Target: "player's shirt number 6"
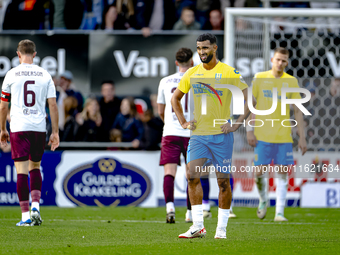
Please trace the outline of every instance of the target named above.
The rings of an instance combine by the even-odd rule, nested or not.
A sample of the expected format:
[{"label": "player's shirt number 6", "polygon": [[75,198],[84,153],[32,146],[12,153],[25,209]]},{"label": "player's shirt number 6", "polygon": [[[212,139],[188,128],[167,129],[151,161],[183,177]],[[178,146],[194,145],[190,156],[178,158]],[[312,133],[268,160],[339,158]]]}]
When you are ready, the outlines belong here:
[{"label": "player's shirt number 6", "polygon": [[[31,107],[35,105],[35,95],[34,91],[30,90],[28,90],[28,85],[31,84],[35,84],[35,83],[34,79],[33,81],[31,80],[29,80],[24,83],[24,103],[26,107]],[[31,95],[32,98],[30,104],[28,101],[28,95]]]}]

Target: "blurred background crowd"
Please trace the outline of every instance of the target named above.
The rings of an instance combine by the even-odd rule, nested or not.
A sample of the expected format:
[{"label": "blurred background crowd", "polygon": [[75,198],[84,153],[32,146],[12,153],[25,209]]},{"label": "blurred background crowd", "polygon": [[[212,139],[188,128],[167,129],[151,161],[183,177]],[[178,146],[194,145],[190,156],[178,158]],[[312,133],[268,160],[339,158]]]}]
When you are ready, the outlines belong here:
[{"label": "blurred background crowd", "polygon": [[[71,29],[111,31],[115,30],[136,31],[140,30],[146,38],[154,31],[167,30],[224,30],[224,9],[230,7],[262,7],[262,0],[66,0],[0,0],[0,27],[4,30],[59,30],[63,31]],[[131,142],[131,149],[158,150],[161,140],[163,124],[157,110],[156,94],[143,92],[143,96],[135,98],[122,95],[116,96],[114,80],[103,80],[101,84],[101,93],[94,95],[86,95],[78,89],[72,71],[67,70],[60,75],[53,78],[57,91],[57,98],[59,113],[59,125],[61,141],[71,142],[75,141],[92,142]],[[340,125],[340,119],[337,108],[340,104],[340,78],[333,76],[325,86],[318,85],[318,80],[312,81],[308,79],[302,80],[300,85],[309,89],[312,94],[312,98],[307,107],[314,117],[305,119],[305,124],[307,128],[307,138],[314,147],[322,140],[324,144],[340,144],[338,129]],[[270,7],[293,8],[339,8],[339,2],[328,2],[272,2]],[[329,18],[319,18],[324,20],[314,22],[339,24],[339,19]],[[241,151],[247,150],[246,141],[241,139],[236,150]],[[243,23],[236,22],[236,28],[246,32]],[[49,115],[47,115],[47,120],[48,133],[51,129]],[[325,133],[331,138],[322,139]],[[326,119],[320,121],[320,116]],[[9,147],[3,149],[9,151]]]},{"label": "blurred background crowd", "polygon": [[[152,94],[147,98],[135,98],[130,96],[120,98],[115,95],[115,83],[111,80],[103,81],[101,85],[101,95],[90,94],[86,99],[77,89],[73,81],[73,75],[71,71],[67,70],[59,76],[53,77],[56,88],[56,95],[59,117],[59,133],[61,142],[130,142],[130,149],[155,150],[159,150],[162,136],[163,126],[163,122],[159,116],[157,109],[157,95]],[[52,130],[48,106],[46,106],[47,140]],[[10,151],[10,145],[1,149],[5,152]],[[10,117],[8,113],[7,122],[7,129],[9,130]]]},{"label": "blurred background crowd", "polygon": [[[262,0],[66,0],[0,0],[0,22],[4,30],[16,29],[23,30],[56,30],[71,29],[94,30],[141,30],[144,36],[149,36],[153,30],[224,30],[224,19],[223,17],[224,9],[228,7],[262,7]],[[339,2],[321,2],[272,2],[270,7],[293,8],[339,8]],[[330,19],[330,23],[337,21]]]}]

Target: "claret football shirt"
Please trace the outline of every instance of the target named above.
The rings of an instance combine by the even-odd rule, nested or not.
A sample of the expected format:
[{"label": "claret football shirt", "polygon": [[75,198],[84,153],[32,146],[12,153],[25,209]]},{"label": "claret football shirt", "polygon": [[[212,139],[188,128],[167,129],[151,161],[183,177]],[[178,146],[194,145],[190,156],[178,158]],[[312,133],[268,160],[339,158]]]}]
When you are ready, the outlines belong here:
[{"label": "claret football shirt", "polygon": [[50,74],[42,68],[36,65],[23,63],[7,72],[2,87],[1,100],[11,102],[11,106],[10,115],[11,119],[10,126],[11,132],[28,131],[46,132],[46,116],[45,107],[47,98],[51,98],[56,97],[56,93],[55,86]]}]

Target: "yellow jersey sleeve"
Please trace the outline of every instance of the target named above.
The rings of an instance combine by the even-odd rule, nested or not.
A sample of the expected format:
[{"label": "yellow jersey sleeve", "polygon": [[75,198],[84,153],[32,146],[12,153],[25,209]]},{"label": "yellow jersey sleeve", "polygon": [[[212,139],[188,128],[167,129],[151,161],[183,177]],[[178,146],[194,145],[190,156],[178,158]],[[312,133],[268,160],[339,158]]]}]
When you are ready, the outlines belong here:
[{"label": "yellow jersey sleeve", "polygon": [[178,86],[177,88],[182,92],[186,94],[187,93],[188,93],[191,87],[190,83],[190,79],[191,69],[190,69],[188,70],[187,70],[180,81]]},{"label": "yellow jersey sleeve", "polygon": [[238,75],[238,80],[237,78],[238,83],[237,81],[237,85],[242,91],[247,88],[248,88],[248,85],[247,84],[241,75]]},{"label": "yellow jersey sleeve", "polygon": [[[291,94],[290,92],[289,98],[294,99],[301,99],[301,96],[299,92],[292,92]],[[294,77],[291,82],[290,87],[295,88],[299,88],[298,82],[296,78]]]}]

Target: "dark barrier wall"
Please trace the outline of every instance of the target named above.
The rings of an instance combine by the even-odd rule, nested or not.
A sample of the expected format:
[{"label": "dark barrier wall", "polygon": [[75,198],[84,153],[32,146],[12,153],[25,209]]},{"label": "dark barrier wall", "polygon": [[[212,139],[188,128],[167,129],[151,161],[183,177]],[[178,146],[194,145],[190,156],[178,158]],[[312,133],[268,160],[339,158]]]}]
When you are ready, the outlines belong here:
[{"label": "dark barrier wall", "polygon": [[[198,31],[188,34],[174,34],[172,33],[156,34],[145,39],[140,33],[118,34],[109,34],[102,32],[95,32],[88,34],[55,34],[51,35],[41,34],[30,35],[26,34],[0,34],[0,82],[1,84],[6,73],[9,69],[19,64],[16,54],[16,48],[19,41],[23,39],[28,39],[33,40],[36,44],[38,53],[36,59],[36,63],[42,66],[49,71],[51,75],[59,74],[65,69],[72,71],[74,75],[74,84],[85,96],[91,93],[100,93],[100,85],[103,80],[111,79],[115,81],[116,85],[116,93],[119,95],[140,95],[148,91],[152,93],[156,93],[160,79],[175,72],[176,72],[175,59],[175,54],[178,49],[182,47],[186,47],[196,51],[196,39],[203,31]],[[223,33],[217,34],[219,50],[218,53],[221,60],[223,56]],[[199,61],[198,56],[195,54],[195,62]]]},{"label": "dark barrier wall", "polygon": [[[196,34],[182,35],[167,34],[161,35],[156,35],[146,38],[139,35],[114,35],[102,34],[90,36],[90,55],[91,85],[91,91],[99,93],[100,83],[103,79],[111,78],[116,82],[118,94],[141,94],[147,90],[156,93],[161,78],[176,72],[175,55],[178,49],[184,47],[189,48],[196,53],[196,39],[201,32]],[[217,35],[218,39],[219,57],[221,60],[223,56],[223,35]],[[197,54],[194,55],[195,62],[199,61]]]},{"label": "dark barrier wall", "polygon": [[29,39],[35,42],[37,49],[37,55],[35,59],[35,63],[41,66],[48,71],[53,76],[64,71],[65,68],[73,72],[75,79],[75,83],[78,89],[83,90],[87,94],[89,90],[89,83],[90,75],[88,71],[89,65],[89,60],[88,55],[89,47],[88,40],[89,36],[81,34],[79,35],[73,35],[69,34],[65,35],[59,34],[49,36],[44,34],[39,35],[17,34],[0,34],[0,81],[1,85],[6,72],[11,68],[18,65],[19,61],[16,52],[17,46],[19,41],[25,39]]}]

